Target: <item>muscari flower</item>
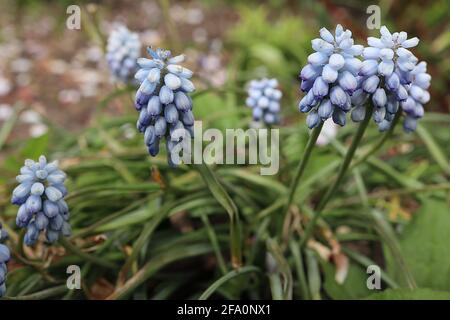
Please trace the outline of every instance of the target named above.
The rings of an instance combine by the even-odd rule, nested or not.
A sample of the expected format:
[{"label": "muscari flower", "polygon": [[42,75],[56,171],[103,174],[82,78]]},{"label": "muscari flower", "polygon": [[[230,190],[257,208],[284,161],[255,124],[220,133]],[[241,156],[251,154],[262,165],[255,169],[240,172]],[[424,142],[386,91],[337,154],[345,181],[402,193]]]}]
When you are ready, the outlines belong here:
[{"label": "muscari flower", "polygon": [[269,125],[274,124],[279,122],[280,100],[282,96],[282,92],[278,88],[278,81],[275,79],[269,79],[265,78],[260,80],[253,80],[249,83],[248,94],[246,101],[247,106],[253,109],[253,119],[256,121],[262,121]]},{"label": "muscari flower", "polygon": [[[373,120],[377,123],[380,131],[384,131],[390,128],[392,121],[400,105],[407,115],[404,124],[405,131],[411,131],[415,129],[416,119],[423,115],[422,101],[416,106],[416,100],[429,101],[429,95],[427,91],[431,77],[420,75],[419,85],[411,85],[414,78],[413,70],[418,74],[424,74],[423,66],[416,70],[417,59],[409,49],[416,46],[420,40],[416,37],[407,39],[407,32],[396,32],[392,34],[384,25],[380,30],[381,38],[370,37],[367,39],[369,47],[364,48],[362,55],[364,59],[359,74],[359,88],[352,97],[352,103],[356,106],[352,112],[352,119],[357,122],[362,120],[366,114],[364,104],[369,98],[374,106]],[[410,97],[412,87],[417,99]]]},{"label": "muscari flower", "polygon": [[133,75],[138,68],[136,61],[140,55],[141,44],[137,33],[130,32],[125,26],[120,25],[112,31],[108,39],[106,59],[111,72],[115,78],[125,83],[131,82]]},{"label": "muscari flower", "polygon": [[337,25],[334,35],[324,27],[320,31],[320,38],[312,40],[312,47],[316,52],[312,54],[308,57],[308,63],[301,71],[301,90],[307,93],[299,103],[299,110],[305,113],[309,113],[306,120],[308,127],[311,128],[318,126],[321,122],[331,117],[335,123],[344,126],[346,122],[346,114],[351,108],[351,97],[358,85],[357,78],[359,70],[361,66],[361,62],[357,57],[363,52],[363,46],[354,44],[350,30],[344,30],[341,25]]},{"label": "muscari flower", "polygon": [[178,64],[183,62],[185,58],[184,55],[179,55],[172,58],[170,51],[161,49],[153,50],[147,47],[147,50],[152,59],[142,58],[137,59],[140,67],[135,76],[140,85],[135,98],[135,107],[140,113],[137,123],[137,129],[144,134],[144,140],[150,155],[155,157],[159,152],[160,140],[165,137],[168,154],[168,161],[170,165],[174,165],[171,152],[178,143],[190,143],[188,137],[193,137],[194,116],[192,110],[193,104],[189,94],[195,90],[193,83],[189,80],[192,76],[193,72]]},{"label": "muscari flower", "polygon": [[[0,244],[0,297],[1,297],[5,294],[6,290],[6,281],[7,267],[6,263],[9,261],[10,257],[10,253],[9,248],[5,245],[1,243]],[[2,230],[2,225],[0,222],[0,242],[2,242],[8,238],[8,236],[7,232],[3,229]]]},{"label": "muscari flower", "polygon": [[58,164],[56,161],[47,163],[45,156],[40,156],[37,162],[29,159],[25,160],[25,164],[20,170],[20,174],[15,179],[20,183],[13,191],[11,202],[19,207],[16,219],[16,223],[18,227],[27,229],[24,239],[25,244],[30,246],[34,244],[38,239],[40,232],[45,232],[47,241],[53,243],[58,239],[60,234],[68,237],[71,233],[71,228],[69,222],[69,210],[64,198],[67,194],[67,190],[64,184],[66,178],[66,174],[58,168]]},{"label": "muscari flower", "polygon": [[405,131],[410,132],[415,131],[417,124],[417,120],[425,115],[423,105],[427,103],[430,99],[430,95],[428,91],[431,80],[431,76],[426,71],[427,66],[425,62],[422,61],[414,67],[414,68],[409,74],[411,83],[408,88],[408,92],[409,96],[406,100],[401,102],[401,106],[406,115],[403,125]]}]

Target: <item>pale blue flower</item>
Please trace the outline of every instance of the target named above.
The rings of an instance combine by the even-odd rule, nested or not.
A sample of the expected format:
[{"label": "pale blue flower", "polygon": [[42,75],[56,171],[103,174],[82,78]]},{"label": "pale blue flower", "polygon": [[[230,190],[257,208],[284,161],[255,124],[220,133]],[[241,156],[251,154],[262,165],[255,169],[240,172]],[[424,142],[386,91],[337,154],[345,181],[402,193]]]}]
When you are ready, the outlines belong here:
[{"label": "pale blue flower", "polygon": [[308,63],[302,70],[300,74],[301,81],[301,90],[307,93],[299,103],[299,110],[305,113],[309,112],[307,119],[307,124],[309,128],[316,127],[331,116],[334,122],[342,126],[346,124],[346,114],[351,108],[351,97],[358,87],[358,73],[361,67],[361,62],[357,57],[363,52],[363,46],[354,44],[350,30],[344,30],[342,26],[338,25],[335,30],[334,35],[324,27],[320,31],[320,38],[312,40],[312,47],[316,52],[311,54],[308,58]]},{"label": "pale blue flower", "polygon": [[261,121],[266,124],[269,125],[275,124],[279,122],[280,103],[282,96],[282,92],[278,88],[278,82],[276,79],[272,79],[262,78],[264,79],[250,81],[248,88],[248,96],[246,100],[246,105],[252,109],[253,121]]},{"label": "pale blue flower", "polygon": [[138,67],[136,62],[138,57],[140,56],[141,44],[137,33],[130,32],[125,26],[119,24],[111,33],[108,39],[106,58],[108,65],[113,76],[124,83],[130,83],[133,79],[133,75],[136,71]]},{"label": "pale blue flower", "polygon": [[5,245],[3,243],[8,237],[8,235],[6,231],[2,228],[2,224],[0,222],[0,297],[1,297],[5,294],[6,290],[6,285],[7,267],[6,263],[9,261],[10,257],[10,252],[9,248]]},{"label": "pale blue flower", "polygon": [[[419,42],[418,38],[407,39],[407,32],[396,32],[391,34],[384,25],[380,30],[380,38],[371,37],[367,39],[369,47],[364,48],[362,55],[364,59],[359,74],[359,86],[362,90],[360,96],[370,96],[374,109],[373,118],[382,132],[390,128],[391,123],[400,104],[406,115],[404,126],[405,131],[411,131],[415,130],[417,119],[423,116],[423,103],[427,103],[430,97],[427,90],[430,84],[431,77],[426,72],[426,63],[417,64],[418,60],[409,49],[416,46]],[[361,121],[363,101],[353,102],[358,107],[352,110],[352,120]]]},{"label": "pale blue flower", "polygon": [[25,244],[32,246],[37,241],[41,231],[46,233],[47,241],[51,243],[56,241],[61,233],[65,236],[70,236],[69,210],[64,198],[67,194],[67,188],[63,185],[67,175],[63,171],[59,169],[56,161],[48,163],[45,156],[40,156],[37,162],[28,159],[20,170],[20,174],[15,179],[20,183],[13,191],[11,202],[19,207],[16,219],[17,226],[21,228],[27,228],[24,240]]},{"label": "pale blue flower", "polygon": [[194,91],[195,87],[190,79],[193,75],[192,71],[180,65],[185,60],[184,55],[172,57],[170,51],[160,49],[154,50],[148,47],[147,50],[152,59],[140,58],[136,61],[140,67],[135,76],[140,85],[136,93],[135,102],[135,107],[140,113],[137,123],[137,127],[140,132],[144,133],[144,140],[150,155],[155,157],[159,152],[160,140],[165,138],[169,164],[173,165],[172,157],[171,153],[172,149],[186,137],[193,137],[194,116],[192,112],[193,107],[193,103],[189,93]]}]

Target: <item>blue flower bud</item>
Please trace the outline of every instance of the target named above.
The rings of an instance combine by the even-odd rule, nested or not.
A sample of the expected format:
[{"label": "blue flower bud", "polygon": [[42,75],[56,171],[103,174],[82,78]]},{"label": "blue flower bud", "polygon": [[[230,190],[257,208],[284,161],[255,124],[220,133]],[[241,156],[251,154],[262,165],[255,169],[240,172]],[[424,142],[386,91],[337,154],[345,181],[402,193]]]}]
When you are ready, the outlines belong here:
[{"label": "blue flower bud", "polygon": [[336,86],[331,89],[330,99],[332,104],[336,105],[343,109],[345,109],[348,99],[349,99],[347,95],[344,91],[340,86]]},{"label": "blue flower bud", "polygon": [[332,54],[329,58],[329,63],[328,65],[335,70],[339,70],[344,66],[345,62],[344,57],[340,54]]},{"label": "blue flower bud", "polygon": [[174,104],[169,104],[168,106],[167,104],[164,110],[164,116],[167,122],[170,123],[175,123],[177,122],[179,117],[177,109]]},{"label": "blue flower bud", "polygon": [[384,89],[380,88],[378,88],[372,96],[372,100],[374,105],[377,107],[383,107],[386,105],[387,101],[387,97],[385,92]]},{"label": "blue flower bud", "polygon": [[167,126],[166,119],[163,117],[157,117],[159,118],[155,121],[154,130],[155,135],[159,138],[163,137],[165,135]]},{"label": "blue flower bud", "polygon": [[181,81],[179,77],[173,74],[169,73],[165,75],[164,80],[165,85],[172,90],[177,90],[181,85]]},{"label": "blue flower bud", "polygon": [[190,99],[184,92],[179,91],[175,93],[174,101],[176,108],[180,111],[187,111],[191,109],[192,109],[192,103]]},{"label": "blue flower bud", "polygon": [[315,67],[310,64],[308,64],[301,70],[300,77],[301,79],[305,81],[306,80],[312,80],[319,76],[318,68]]},{"label": "blue flower bud", "polygon": [[374,107],[373,118],[376,123],[379,123],[384,120],[386,112],[386,108],[384,107],[376,107],[375,109]]},{"label": "blue flower bud", "polygon": [[33,215],[32,213],[28,211],[25,204],[22,204],[19,208],[16,219],[16,223],[18,227],[22,228],[27,226],[31,219]]},{"label": "blue flower bud", "polygon": [[152,117],[148,112],[148,107],[146,108],[141,109],[138,120],[138,124],[141,126],[145,127],[149,125],[152,119]]},{"label": "blue flower bud", "polygon": [[358,83],[356,77],[351,74],[351,73],[347,71],[343,71],[339,78],[339,84],[342,89],[346,92],[351,95],[357,89]]},{"label": "blue flower bud", "polygon": [[156,156],[159,152],[159,142],[160,142],[158,138],[156,138],[154,142],[152,144],[148,145],[148,150],[150,155],[152,156]]},{"label": "blue flower bud", "polygon": [[412,132],[416,130],[417,124],[417,119],[413,117],[406,116],[403,123],[403,127],[406,132]]},{"label": "blue flower bud", "polygon": [[10,257],[10,252],[7,246],[0,244],[0,261],[3,263],[9,261]]},{"label": "blue flower bud", "polygon": [[312,129],[313,128],[319,125],[320,119],[319,115],[318,115],[317,111],[311,111],[307,116],[306,121],[308,128]]},{"label": "blue flower bud", "polygon": [[363,120],[365,116],[366,108],[363,106],[359,106],[355,108],[354,108],[351,113],[351,117],[354,122],[359,122]]},{"label": "blue flower bud", "polygon": [[156,68],[152,68],[148,73],[147,78],[151,83],[155,83],[159,82],[161,73],[160,69]]},{"label": "blue flower bud", "polygon": [[154,126],[148,126],[147,128],[146,126],[144,137],[145,144],[148,146],[154,143],[156,137],[155,130]]},{"label": "blue flower bud", "polygon": [[337,124],[341,126],[345,126],[346,122],[346,113],[338,108],[334,108],[334,110],[332,116],[333,121]]},{"label": "blue flower bud", "polygon": [[189,110],[187,111],[182,113],[182,121],[184,125],[188,125],[189,126],[194,124],[194,116],[191,110]]},{"label": "blue flower bud", "polygon": [[407,99],[408,97],[408,92],[403,85],[400,85],[398,89],[397,90],[396,94],[397,98],[399,101],[403,101]]},{"label": "blue flower bud", "polygon": [[60,231],[62,227],[64,221],[61,215],[57,214],[56,216],[50,219],[49,224],[50,229],[54,231]]},{"label": "blue flower bud", "polygon": [[327,83],[331,83],[335,82],[338,77],[338,71],[335,69],[329,64],[328,64],[324,66],[322,73],[322,79]]},{"label": "blue flower bud", "polygon": [[376,74],[378,69],[378,62],[375,60],[366,60],[362,62],[362,65],[360,71],[359,70],[359,75],[364,76],[372,76]]},{"label": "blue flower bud", "polygon": [[391,122],[386,120],[385,118],[384,120],[383,120],[378,124],[378,128],[380,132],[383,132],[389,130],[390,126],[391,126]]},{"label": "blue flower bud", "polygon": [[378,66],[378,73],[383,76],[389,76],[393,73],[394,69],[394,62],[392,61],[381,61],[379,65]]},{"label": "blue flower bud", "polygon": [[363,81],[362,85],[362,89],[367,93],[374,93],[377,88],[380,81],[379,77],[375,75],[372,76]]},{"label": "blue flower bud", "polygon": [[43,211],[45,215],[49,218],[53,218],[54,217],[59,213],[59,209],[58,205],[54,202],[49,200],[45,200],[43,206]]},{"label": "blue flower bud", "polygon": [[141,84],[138,90],[139,91],[146,95],[151,95],[154,91],[156,88],[156,83],[153,83],[151,82],[147,79],[145,79]]},{"label": "blue flower bud", "polygon": [[186,92],[193,92],[195,89],[195,87],[193,83],[189,80],[185,78],[181,78],[181,89]]},{"label": "blue flower bud", "polygon": [[33,214],[36,213],[41,210],[42,204],[41,196],[39,195],[30,195],[27,200],[25,204],[26,205],[26,209],[28,212]]},{"label": "blue flower bud", "polygon": [[46,238],[49,243],[54,243],[58,240],[60,231],[58,230],[47,229],[46,234]]},{"label": "blue flower bud", "polygon": [[333,110],[333,107],[330,101],[331,100],[326,99],[322,101],[318,109],[318,114],[321,119],[324,120],[328,119],[332,114]]},{"label": "blue flower bud", "polygon": [[313,91],[314,96],[320,99],[327,95],[328,93],[329,87],[327,83],[325,82],[321,76],[319,76],[315,81],[312,88],[312,93]]},{"label": "blue flower bud", "polygon": [[316,66],[320,66],[325,64],[328,60],[328,56],[325,54],[321,52],[316,52],[308,56],[308,61],[311,65]]},{"label": "blue flower bud", "polygon": [[386,108],[387,112],[392,113],[390,114],[394,114],[396,113],[398,109],[399,103],[396,99],[396,98],[391,95],[389,95],[388,98],[387,105],[386,103]]},{"label": "blue flower bud", "polygon": [[[160,101],[159,96],[153,95],[150,99],[147,106],[147,112],[148,116],[155,117],[160,114],[162,109]],[[148,125],[149,121],[141,121],[144,125]]]}]

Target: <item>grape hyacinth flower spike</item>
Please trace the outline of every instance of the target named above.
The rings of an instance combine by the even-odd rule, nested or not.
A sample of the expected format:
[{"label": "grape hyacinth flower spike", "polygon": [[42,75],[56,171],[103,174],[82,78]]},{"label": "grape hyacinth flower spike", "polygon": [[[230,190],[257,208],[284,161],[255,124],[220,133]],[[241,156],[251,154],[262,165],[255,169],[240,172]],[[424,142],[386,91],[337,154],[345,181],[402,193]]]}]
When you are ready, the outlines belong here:
[{"label": "grape hyacinth flower spike", "polygon": [[252,108],[252,112],[254,121],[263,121],[265,124],[270,125],[275,124],[279,122],[280,102],[283,93],[278,88],[278,81],[275,79],[269,79],[265,78],[260,80],[253,80],[249,83],[248,90],[248,96],[246,100],[246,103],[248,107]]},{"label": "grape hyacinth flower spike", "polygon": [[301,82],[301,88],[306,94],[300,102],[299,107],[300,112],[308,113],[306,121],[309,128],[314,128],[327,119],[331,117],[335,123],[343,127],[346,123],[346,114],[351,108],[351,97],[353,93],[357,88],[358,83],[357,78],[359,70],[361,66],[361,62],[357,57],[363,52],[363,46],[354,44],[351,30],[344,30],[341,25],[337,25],[334,36],[330,31],[325,28],[320,29],[320,38],[312,40],[312,47],[316,52],[308,56],[308,64],[302,69],[300,74]]},{"label": "grape hyacinth flower spike", "polygon": [[116,79],[124,83],[130,83],[133,79],[133,74],[138,70],[137,60],[140,55],[141,48],[141,44],[137,33],[131,32],[124,26],[120,25],[113,30],[108,38],[106,59],[111,72]]},{"label": "grape hyacinth flower spike", "polygon": [[[352,119],[357,122],[364,118],[365,111],[364,102],[370,99],[374,107],[373,119],[377,124],[380,131],[388,130],[396,114],[400,105],[407,115],[404,124],[405,131],[411,131],[415,129],[416,119],[420,118],[423,114],[422,104],[429,100],[429,95],[427,91],[431,78],[426,72],[426,64],[421,64],[421,67],[416,67],[418,60],[409,49],[415,47],[420,42],[417,37],[407,39],[407,32],[396,32],[391,34],[385,26],[380,28],[381,38],[370,37],[367,39],[369,47],[364,48],[362,55],[364,60],[359,75],[359,88],[352,97],[352,101],[355,107],[352,112]],[[418,75],[416,85],[411,84],[416,74]],[[415,98],[409,96],[415,93]]]},{"label": "grape hyacinth flower spike", "polygon": [[6,290],[6,280],[7,268],[6,263],[9,261],[10,257],[10,252],[8,247],[1,242],[4,242],[8,237],[8,236],[7,232],[3,229],[2,230],[2,225],[0,222],[0,297],[1,297],[5,294]]},{"label": "grape hyacinth flower spike", "polygon": [[194,116],[192,110],[193,104],[189,94],[196,89],[190,79],[194,75],[192,71],[180,65],[185,59],[184,55],[172,56],[169,50],[147,48],[147,50],[152,59],[139,58],[138,63],[140,67],[135,76],[141,85],[136,93],[135,106],[140,114],[137,123],[137,129],[144,134],[144,140],[150,155],[155,157],[159,152],[160,140],[165,136],[169,165],[175,165],[172,152],[179,143],[191,143],[189,138],[193,137]]},{"label": "grape hyacinth flower spike", "polygon": [[427,63],[422,61],[416,65],[409,75],[411,83],[408,88],[408,97],[405,101],[401,102],[401,106],[406,115],[403,123],[403,127],[406,132],[410,132],[415,131],[417,124],[417,120],[424,116],[424,111],[423,105],[427,103],[430,99],[430,95],[428,91],[432,77],[427,72]]},{"label": "grape hyacinth flower spike", "polygon": [[19,207],[16,219],[16,223],[18,227],[27,229],[24,240],[25,244],[31,246],[37,242],[40,232],[45,232],[47,241],[53,243],[58,240],[60,233],[68,237],[71,233],[71,228],[69,222],[69,211],[68,206],[64,199],[67,194],[67,190],[64,184],[66,178],[66,174],[58,168],[58,162],[47,162],[46,156],[40,156],[37,162],[29,159],[25,160],[25,164],[20,170],[20,174],[15,179],[20,183],[13,191],[11,202]]}]

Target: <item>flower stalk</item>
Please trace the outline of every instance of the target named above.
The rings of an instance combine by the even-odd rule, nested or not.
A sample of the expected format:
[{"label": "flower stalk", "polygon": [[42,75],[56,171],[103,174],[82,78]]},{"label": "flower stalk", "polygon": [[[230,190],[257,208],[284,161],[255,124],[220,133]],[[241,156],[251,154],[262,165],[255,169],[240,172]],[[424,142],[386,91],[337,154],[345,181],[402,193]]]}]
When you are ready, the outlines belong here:
[{"label": "flower stalk", "polygon": [[373,104],[368,104],[366,112],[364,119],[359,126],[356,134],[349,149],[348,150],[340,168],[338,175],[335,181],[328,189],[324,196],[319,203],[315,211],[314,215],[312,219],[307,226],[304,234],[300,243],[300,247],[304,247],[311,235],[318,220],[321,215],[323,210],[327,204],[339,187],[349,167],[354,155],[357,148],[362,138],[372,116],[373,112]]},{"label": "flower stalk", "polygon": [[300,179],[303,175],[303,174],[311,156],[313,150],[316,144],[316,142],[319,136],[323,126],[323,121],[318,126],[313,129],[307,143],[305,150],[297,168],[295,176],[291,184],[289,189],[289,193],[287,201],[283,211],[283,218],[281,221],[280,232],[280,236],[283,231],[284,221],[288,218],[289,209],[291,205],[296,191],[299,185]]}]

